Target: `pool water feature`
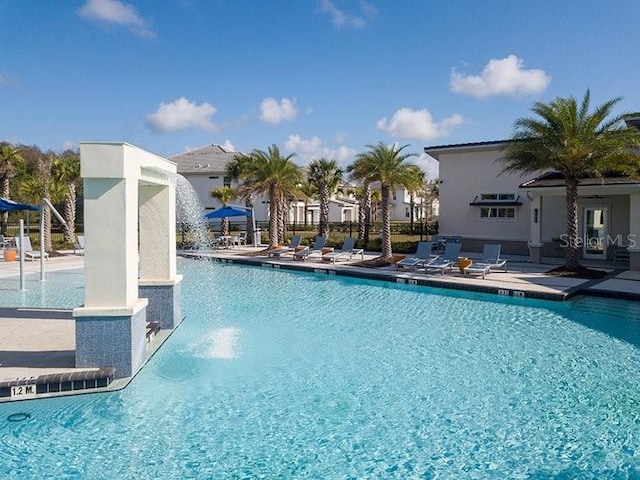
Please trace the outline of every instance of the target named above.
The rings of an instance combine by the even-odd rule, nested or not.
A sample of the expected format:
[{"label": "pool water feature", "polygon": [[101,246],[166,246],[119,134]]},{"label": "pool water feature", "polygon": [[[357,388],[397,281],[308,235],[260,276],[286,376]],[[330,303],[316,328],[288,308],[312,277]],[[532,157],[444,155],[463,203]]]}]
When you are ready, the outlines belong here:
[{"label": "pool water feature", "polygon": [[[36,477],[61,478],[625,478],[640,476],[640,304],[582,297],[568,302],[535,301],[344,278],[188,260],[181,260],[184,321],[128,387],[121,392],[0,404],[3,447],[0,451],[0,478]],[[73,291],[82,275],[68,274],[60,291]],[[30,416],[19,423],[6,420],[17,412]],[[74,295],[68,295],[55,306],[68,307]],[[53,275],[44,288],[52,290]],[[38,301],[37,291],[26,302]]]}]

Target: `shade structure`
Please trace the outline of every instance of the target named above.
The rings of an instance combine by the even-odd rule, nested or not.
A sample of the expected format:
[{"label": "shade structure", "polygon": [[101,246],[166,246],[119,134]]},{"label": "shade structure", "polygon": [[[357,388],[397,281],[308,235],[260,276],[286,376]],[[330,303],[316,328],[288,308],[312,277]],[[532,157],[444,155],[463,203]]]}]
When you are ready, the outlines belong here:
[{"label": "shade structure", "polygon": [[205,218],[211,219],[232,217],[239,216],[252,216],[252,209],[247,208],[243,207],[229,205],[213,211],[205,215]]},{"label": "shade structure", "polygon": [[40,207],[26,204],[3,198],[0,198],[0,211],[21,211],[25,210],[34,211],[38,211]]}]

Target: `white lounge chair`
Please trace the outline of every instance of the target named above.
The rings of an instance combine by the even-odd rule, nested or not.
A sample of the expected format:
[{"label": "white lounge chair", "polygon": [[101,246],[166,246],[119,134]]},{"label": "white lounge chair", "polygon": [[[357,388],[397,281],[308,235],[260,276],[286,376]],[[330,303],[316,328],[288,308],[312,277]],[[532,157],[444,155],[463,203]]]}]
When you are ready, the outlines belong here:
[{"label": "white lounge chair", "polygon": [[267,251],[268,257],[273,256],[279,258],[283,255],[295,252],[296,248],[300,247],[301,235],[293,235],[290,244],[287,246],[278,246],[271,249]]},{"label": "white lounge chair", "polygon": [[293,253],[294,260],[299,260],[306,261],[309,256],[315,254],[322,254],[322,250],[325,248],[324,246],[326,242],[326,238],[323,236],[319,236],[315,238],[314,246],[311,248],[296,252]]},{"label": "white lounge chair", "polygon": [[85,245],[84,237],[83,235],[79,235],[77,236],[76,237],[76,245],[74,248],[74,254],[83,255],[84,255],[84,251]]},{"label": "white lounge chair", "polygon": [[505,273],[507,270],[507,259],[500,259],[500,254],[501,246],[498,244],[485,244],[483,248],[482,261],[474,263],[464,268],[465,275],[472,273],[481,274],[484,280],[486,274],[490,273],[491,269],[503,268]]},{"label": "white lounge chair", "polygon": [[322,255],[322,261],[327,262],[334,263],[338,260],[345,258],[350,260],[355,255],[361,255],[361,258],[364,259],[364,250],[359,248],[355,248],[356,240],[350,237],[344,240],[343,245],[341,251],[329,253]]},{"label": "white lounge chair", "polygon": [[418,245],[415,256],[398,261],[395,265],[397,269],[412,269],[430,262],[436,260],[439,256],[432,253],[432,242],[419,242]]},{"label": "white lounge chair", "polygon": [[447,269],[451,271],[454,265],[458,264],[461,247],[461,243],[446,242],[444,254],[435,260],[424,264],[425,270],[427,273],[431,270],[437,270],[443,275]]},{"label": "white lounge chair", "polygon": [[[32,261],[37,258],[41,258],[41,251],[33,249],[30,240],[29,236],[23,236],[23,251],[24,257],[29,259]],[[20,237],[14,237],[16,248],[20,251]],[[48,253],[45,251],[44,256],[45,259],[49,257]]]}]

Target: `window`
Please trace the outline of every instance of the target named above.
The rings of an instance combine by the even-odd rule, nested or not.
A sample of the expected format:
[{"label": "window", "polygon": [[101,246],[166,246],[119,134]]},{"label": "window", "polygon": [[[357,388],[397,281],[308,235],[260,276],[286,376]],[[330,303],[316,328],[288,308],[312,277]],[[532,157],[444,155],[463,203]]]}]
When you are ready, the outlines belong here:
[{"label": "window", "polygon": [[516,216],[515,207],[482,207],[480,210],[480,217],[483,218],[511,219],[515,219]]},{"label": "window", "polygon": [[405,207],[405,216],[406,218],[410,218],[410,209],[409,207]]},{"label": "window", "polygon": [[223,176],[223,186],[226,187],[231,187],[231,177],[229,177],[225,176],[224,178]]}]

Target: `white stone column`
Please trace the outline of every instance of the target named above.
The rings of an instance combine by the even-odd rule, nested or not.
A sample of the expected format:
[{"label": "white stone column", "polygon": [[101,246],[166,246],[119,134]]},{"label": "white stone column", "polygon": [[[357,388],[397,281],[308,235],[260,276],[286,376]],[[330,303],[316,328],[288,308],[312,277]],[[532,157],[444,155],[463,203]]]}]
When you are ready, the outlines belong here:
[{"label": "white stone column", "polygon": [[160,322],[162,328],[173,328],[181,321],[180,292],[179,285],[183,277],[176,274],[175,190],[168,185],[157,185],[141,184],[139,202],[140,248],[140,264],[139,295],[148,299],[147,316],[148,320]]}]

